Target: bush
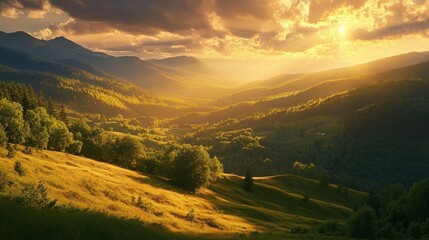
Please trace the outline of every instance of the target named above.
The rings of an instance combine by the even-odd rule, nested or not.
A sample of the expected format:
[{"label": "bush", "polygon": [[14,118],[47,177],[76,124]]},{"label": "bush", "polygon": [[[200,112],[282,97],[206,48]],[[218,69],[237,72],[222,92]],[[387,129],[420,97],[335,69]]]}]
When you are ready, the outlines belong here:
[{"label": "bush", "polygon": [[318,226],[317,231],[321,234],[332,236],[341,236],[346,234],[346,226],[342,225],[335,221],[327,221],[329,222],[325,222]]},{"label": "bush", "polygon": [[14,165],[14,171],[18,173],[20,176],[24,176],[26,173],[26,171],[24,167],[23,167],[21,162],[20,161],[16,161]]},{"label": "bush", "polygon": [[51,208],[55,207],[57,199],[52,200],[48,198],[48,194],[46,188],[42,182],[39,182],[37,186],[33,184],[29,184],[25,185],[21,192],[20,196],[17,198],[17,202],[22,205],[27,207],[42,208]]},{"label": "bush", "polygon": [[192,222],[194,222],[196,219],[196,214],[194,208],[192,208],[188,213],[186,216],[186,220]]},{"label": "bush", "polygon": [[32,148],[28,146],[27,145],[23,151],[24,154],[31,155],[32,153]]},{"label": "bush", "polygon": [[376,225],[376,215],[374,211],[370,206],[366,205],[364,205],[356,212],[349,218],[348,223],[350,236],[356,238],[370,238],[374,236],[374,232],[376,228],[375,223]]},{"label": "bush", "polygon": [[151,211],[153,207],[151,203],[144,200],[143,200],[141,196],[138,196],[137,200],[133,197],[132,196],[132,201],[136,207],[137,207],[147,212]]},{"label": "bush", "polygon": [[13,183],[13,181],[8,178],[7,173],[6,173],[0,170],[0,191],[4,191],[2,190],[7,186],[11,186]]},{"label": "bush", "polygon": [[7,152],[7,157],[10,158],[14,158],[16,154],[16,149],[12,145],[8,143],[6,148]]}]

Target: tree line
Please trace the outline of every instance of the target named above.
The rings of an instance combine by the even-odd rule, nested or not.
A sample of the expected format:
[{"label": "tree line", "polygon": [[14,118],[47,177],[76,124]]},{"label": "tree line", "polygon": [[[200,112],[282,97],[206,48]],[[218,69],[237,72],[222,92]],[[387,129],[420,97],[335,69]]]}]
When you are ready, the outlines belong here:
[{"label": "tree line", "polygon": [[111,134],[98,127],[91,127],[83,118],[69,119],[64,106],[59,109],[52,101],[44,101],[42,97],[35,94],[31,87],[22,84],[6,83],[0,83],[0,93],[3,98],[0,99],[0,145],[8,144],[9,149],[11,144],[20,144],[40,150],[48,149],[49,150],[60,151],[83,156],[117,165],[121,167],[163,176],[171,180],[176,185],[192,192],[201,187],[207,186],[210,182],[215,181],[223,171],[223,166],[216,157],[211,158],[205,147],[190,145],[175,145],[167,146],[161,151],[154,151],[145,147],[137,137],[128,135],[122,136]]}]

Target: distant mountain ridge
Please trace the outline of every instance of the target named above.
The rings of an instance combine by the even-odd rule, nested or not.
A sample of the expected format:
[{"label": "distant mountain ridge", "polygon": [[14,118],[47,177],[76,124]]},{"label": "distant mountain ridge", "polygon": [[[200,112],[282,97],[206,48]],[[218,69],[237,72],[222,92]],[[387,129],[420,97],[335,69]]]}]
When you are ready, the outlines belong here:
[{"label": "distant mountain ridge", "polygon": [[[202,87],[208,88],[213,87],[221,91],[223,89],[216,88],[213,79],[208,79],[207,75],[202,75],[201,72],[209,69],[198,61],[200,60],[181,57],[153,62],[143,60],[137,57],[128,56],[120,57],[115,57],[104,53],[94,52],[79,45],[63,37],[58,37],[51,40],[42,40],[35,38],[25,32],[5,33],[0,31],[0,47],[6,48],[28,54],[41,60],[62,63],[60,64],[69,65],[96,74],[108,75],[128,81],[149,91],[165,95],[178,95],[194,97],[193,93],[200,94]],[[182,64],[178,66],[179,62],[184,59],[188,60],[186,64]],[[196,69],[192,64],[198,63],[200,68]],[[195,92],[193,88],[197,89]]]}]

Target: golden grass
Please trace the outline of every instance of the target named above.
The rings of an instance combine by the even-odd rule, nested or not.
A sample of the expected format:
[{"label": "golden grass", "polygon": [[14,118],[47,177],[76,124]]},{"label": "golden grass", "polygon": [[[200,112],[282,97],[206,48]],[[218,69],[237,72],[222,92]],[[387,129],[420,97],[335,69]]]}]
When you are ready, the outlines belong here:
[{"label": "golden grass", "polygon": [[[350,204],[345,200],[338,200],[334,190],[327,192],[329,196],[322,199],[313,198],[309,193],[311,199],[309,203],[303,203],[301,193],[291,188],[289,192],[287,184],[281,185],[282,177],[260,178],[255,179],[255,193],[249,193],[241,189],[241,177],[233,175],[227,175],[217,183],[206,189],[201,190],[195,195],[189,194],[156,177],[142,174],[85,158],[58,152],[48,151],[34,152],[30,156],[17,151],[17,155],[12,159],[0,157],[0,168],[7,173],[15,182],[14,186],[10,189],[6,189],[5,194],[15,194],[22,184],[43,181],[48,189],[49,197],[58,199],[58,204],[68,204],[81,208],[104,212],[109,215],[131,218],[137,218],[146,223],[160,224],[175,232],[219,234],[230,233],[246,233],[254,231],[283,232],[295,226],[309,226],[319,222],[331,219],[342,221],[351,213]],[[14,161],[20,161],[26,170],[26,175],[21,177],[13,171]],[[185,217],[193,209],[195,213],[195,220],[191,221]],[[272,179],[280,181],[278,185],[272,185],[277,183]],[[355,200],[361,195],[352,196]],[[2,157],[6,153],[2,150]]]}]

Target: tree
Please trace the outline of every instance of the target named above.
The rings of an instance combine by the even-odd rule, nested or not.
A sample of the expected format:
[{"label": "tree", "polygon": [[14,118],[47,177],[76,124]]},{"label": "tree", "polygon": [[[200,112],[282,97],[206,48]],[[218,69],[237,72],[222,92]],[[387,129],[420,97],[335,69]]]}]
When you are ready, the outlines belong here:
[{"label": "tree", "polygon": [[253,192],[253,186],[254,182],[252,173],[250,169],[251,168],[247,168],[245,176],[243,183],[243,187],[246,191],[251,192]]},{"label": "tree", "polygon": [[14,102],[10,102],[5,99],[0,99],[0,125],[2,125],[9,141],[13,143],[24,143],[25,132],[22,106],[18,103]]},{"label": "tree", "polygon": [[81,152],[83,144],[81,141],[77,140],[73,141],[69,146],[68,145],[67,152],[72,154],[79,155]]},{"label": "tree", "polygon": [[412,219],[423,220],[429,217],[429,204],[428,206],[429,198],[429,179],[424,179],[415,183],[411,189],[408,196],[408,214]]},{"label": "tree", "polygon": [[421,233],[421,226],[419,222],[414,221],[409,225],[408,230],[408,234],[414,239],[420,239]]},{"label": "tree", "polygon": [[356,212],[349,218],[348,223],[350,236],[356,238],[369,238],[373,237],[376,227],[376,215],[374,211],[370,206],[366,205],[364,205]]},{"label": "tree", "polygon": [[212,161],[216,161],[218,158],[212,159],[206,150],[201,146],[194,146],[186,144],[180,146],[174,151],[174,155],[172,164],[173,166],[171,174],[171,179],[174,184],[189,191],[194,192],[198,189],[205,186],[209,185],[211,178],[212,174],[211,169]]},{"label": "tree", "polygon": [[48,131],[52,124],[51,118],[48,114],[44,108],[40,107],[33,110],[28,110],[25,115],[25,121],[28,125],[30,129],[27,139],[26,144],[33,147],[40,149],[46,149],[48,145],[49,135]]},{"label": "tree", "polygon": [[8,142],[8,139],[4,128],[0,123],[0,146],[4,146],[4,144]]},{"label": "tree", "polygon": [[47,105],[47,111],[49,114],[50,115],[54,117],[57,117],[58,115],[58,113],[53,102],[51,98],[49,98]]},{"label": "tree", "polygon": [[144,154],[144,148],[141,142],[135,138],[130,136],[126,136],[121,138],[116,138],[113,142],[112,140],[105,143],[103,147],[104,151],[104,159],[109,162],[125,168],[135,168],[137,160],[141,158]]},{"label": "tree", "polygon": [[55,121],[54,120],[54,125],[52,126],[52,130],[50,134],[48,145],[48,148],[51,150],[60,151],[64,152],[74,140],[73,139],[73,134],[69,132],[68,128],[67,127],[63,122]]},{"label": "tree", "polygon": [[68,116],[67,114],[65,105],[62,104],[60,108],[59,119],[65,123],[68,124]]}]

